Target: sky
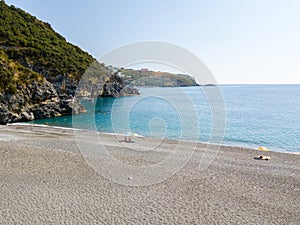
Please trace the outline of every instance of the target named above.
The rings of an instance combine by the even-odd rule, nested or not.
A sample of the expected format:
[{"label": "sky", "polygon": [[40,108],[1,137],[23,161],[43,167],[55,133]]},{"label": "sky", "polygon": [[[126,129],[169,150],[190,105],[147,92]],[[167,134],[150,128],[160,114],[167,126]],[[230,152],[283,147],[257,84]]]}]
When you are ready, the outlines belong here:
[{"label": "sky", "polygon": [[27,0],[5,0],[8,5],[12,4],[32,14],[42,20],[50,23],[55,30],[61,34],[70,42],[77,45],[97,58],[117,47],[130,43],[153,40],[174,44],[186,49],[199,57],[208,67],[219,84],[300,84],[300,1],[296,0],[188,0],[130,0],[126,1],[108,0]]}]

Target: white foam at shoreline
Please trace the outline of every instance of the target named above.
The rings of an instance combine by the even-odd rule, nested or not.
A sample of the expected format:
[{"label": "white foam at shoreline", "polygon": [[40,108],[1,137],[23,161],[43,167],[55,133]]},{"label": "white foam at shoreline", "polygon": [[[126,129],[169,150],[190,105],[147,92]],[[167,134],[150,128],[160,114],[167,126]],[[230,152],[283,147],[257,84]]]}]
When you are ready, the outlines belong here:
[{"label": "white foam at shoreline", "polygon": [[[20,123],[10,123],[12,124],[7,124],[7,126],[11,126],[38,127],[51,128],[64,130],[81,131],[90,131],[92,130],[87,130],[75,128],[65,127],[54,126],[42,124],[38,124]],[[200,144],[207,144],[222,147],[239,148],[247,150],[257,150],[254,148],[242,146],[238,146],[222,144],[205,142],[201,142],[197,141],[181,139],[177,141],[194,142],[196,142]],[[295,152],[283,150],[281,150],[283,151],[270,149],[270,152],[282,153],[289,154],[293,154],[300,155],[300,152]],[[117,133],[101,132],[97,132],[97,134],[111,135],[114,136],[126,136],[126,134]],[[1,140],[1,135],[0,137],[0,142]],[[145,136],[140,136],[143,137]],[[169,139],[172,140],[174,139]]]},{"label": "white foam at shoreline", "polygon": [[53,126],[42,124],[37,124],[21,123],[14,123],[12,124],[7,124],[7,126],[22,126],[37,127],[47,127],[59,129],[66,130],[81,130],[81,129],[66,127]]}]

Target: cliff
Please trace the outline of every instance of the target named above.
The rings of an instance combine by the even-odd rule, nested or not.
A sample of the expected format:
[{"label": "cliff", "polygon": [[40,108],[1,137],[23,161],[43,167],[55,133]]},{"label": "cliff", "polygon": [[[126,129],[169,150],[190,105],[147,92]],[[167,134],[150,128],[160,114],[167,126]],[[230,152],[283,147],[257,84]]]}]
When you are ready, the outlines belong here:
[{"label": "cliff", "polygon": [[0,67],[1,81],[0,86],[1,90],[0,95],[0,124],[5,124],[9,122],[25,121],[42,118],[58,116],[67,114],[71,114],[73,110],[78,113],[84,110],[79,104],[74,104],[76,100],[70,95],[58,95],[57,91],[51,83],[45,79],[42,75],[22,66],[17,62],[10,60],[3,50],[0,50]]},{"label": "cliff", "polygon": [[104,84],[103,90],[101,94],[101,96],[108,97],[113,97],[126,96],[139,94],[137,90],[138,89],[132,88],[130,87],[125,84],[126,83],[121,77],[117,76],[112,76],[109,80],[109,81]]}]

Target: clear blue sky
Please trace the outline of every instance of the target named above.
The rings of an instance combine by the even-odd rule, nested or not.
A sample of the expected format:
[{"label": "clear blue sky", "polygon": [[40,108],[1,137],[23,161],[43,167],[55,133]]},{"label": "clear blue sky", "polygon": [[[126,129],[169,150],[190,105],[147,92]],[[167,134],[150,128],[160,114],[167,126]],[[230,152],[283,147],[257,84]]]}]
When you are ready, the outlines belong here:
[{"label": "clear blue sky", "polygon": [[210,69],[219,83],[300,83],[300,0],[294,0],[204,0],[130,0],[126,1],[106,0],[32,0],[28,1],[20,0],[6,0],[7,4],[12,4],[27,11],[42,20],[50,23],[54,29],[63,35],[69,41],[79,46],[90,53],[96,58],[118,46],[137,41],[152,40],[168,42],[185,48],[197,55]]}]

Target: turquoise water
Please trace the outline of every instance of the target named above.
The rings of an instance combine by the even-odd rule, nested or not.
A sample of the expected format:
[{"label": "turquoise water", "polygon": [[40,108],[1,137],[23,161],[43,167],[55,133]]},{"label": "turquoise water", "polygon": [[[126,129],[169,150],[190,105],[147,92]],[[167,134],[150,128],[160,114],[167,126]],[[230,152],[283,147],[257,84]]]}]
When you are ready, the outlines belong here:
[{"label": "turquoise water", "polygon": [[[213,118],[210,105],[200,87],[187,87],[185,88],[141,88],[139,96],[115,98],[99,98],[94,102],[84,102],[88,112],[83,114],[75,115],[72,121],[72,116],[67,116],[38,120],[29,123],[42,124],[85,129],[92,129],[96,127],[97,131],[121,133],[132,132],[145,136],[174,139],[194,140],[208,142],[212,134]],[[227,145],[249,147],[266,146],[273,150],[282,151],[300,152],[300,85],[221,85],[221,89],[224,97],[226,117],[224,117],[225,126],[223,143]]]}]

